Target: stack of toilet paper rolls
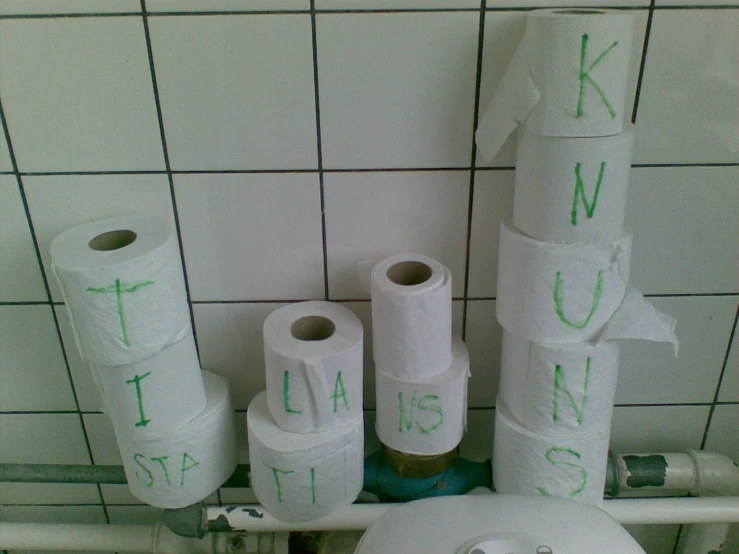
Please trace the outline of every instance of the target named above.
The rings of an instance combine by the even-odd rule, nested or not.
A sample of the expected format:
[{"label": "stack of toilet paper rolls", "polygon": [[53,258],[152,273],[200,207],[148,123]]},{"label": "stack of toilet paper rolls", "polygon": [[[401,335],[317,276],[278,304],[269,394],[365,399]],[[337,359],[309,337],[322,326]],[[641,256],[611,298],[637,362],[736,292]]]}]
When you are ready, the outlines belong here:
[{"label": "stack of toilet paper rolls", "polygon": [[337,509],[355,501],[363,486],[364,443],[363,422],[363,328],[358,318],[345,307],[327,302],[311,301],[286,306],[275,311],[266,318],[263,329],[267,391],[256,396],[249,406],[247,420],[252,486],[259,501],[276,517],[286,521],[308,521],[325,516]]},{"label": "stack of toilet paper rolls", "polygon": [[52,267],[61,289],[81,358],[91,365],[93,376],[101,392],[105,411],[112,421],[131,492],[142,501],[160,508],[180,508],[201,501],[216,490],[236,468],[236,442],[233,415],[227,384],[220,376],[201,370],[193,336],[177,240],[166,222],[148,216],[124,216],[96,221],[73,228],[59,235],[51,244]]},{"label": "stack of toilet paper rolls", "polygon": [[501,223],[496,313],[504,330],[499,397],[497,401],[493,465],[494,483],[498,492],[564,497],[596,505],[602,503],[620,348],[615,341],[598,341],[627,292],[632,236],[623,228],[633,137],[632,125],[624,122],[633,17],[625,12],[556,9],[535,11],[528,16],[525,35],[479,127],[476,140],[482,156],[490,160],[514,128],[523,122],[518,137],[513,217]]},{"label": "stack of toilet paper rolls", "polygon": [[467,400],[467,383],[469,375],[469,357],[467,349],[461,339],[452,336],[451,273],[441,263],[428,257],[412,254],[399,254],[388,258],[374,266],[371,277],[373,352],[376,369],[376,431],[383,444],[401,453],[428,456],[444,454],[455,449],[462,438],[466,424]]}]

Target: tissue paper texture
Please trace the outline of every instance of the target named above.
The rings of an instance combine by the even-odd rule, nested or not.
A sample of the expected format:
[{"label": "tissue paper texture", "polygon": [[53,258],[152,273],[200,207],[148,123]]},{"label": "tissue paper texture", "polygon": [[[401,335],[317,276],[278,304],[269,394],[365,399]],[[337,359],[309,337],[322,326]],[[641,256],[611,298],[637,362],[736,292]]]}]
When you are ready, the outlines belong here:
[{"label": "tissue paper texture", "polygon": [[265,393],[259,393],[250,404],[247,414],[247,424],[250,458],[252,487],[260,503],[274,516],[285,521],[308,521],[325,516],[339,508],[353,503],[363,486],[364,445],[362,419],[339,427],[316,433],[297,434],[288,432],[278,427],[269,413]]},{"label": "tissue paper texture", "polygon": [[467,401],[467,384],[469,376],[469,354],[466,346],[461,339],[454,337],[452,344],[453,361],[450,367],[443,372],[426,379],[401,380],[390,375],[377,366],[376,371],[376,429],[379,439],[386,445],[403,453],[423,455],[436,455],[452,451],[461,441],[466,425]]},{"label": "tissue paper texture", "polygon": [[493,464],[493,481],[496,492],[532,496],[553,496],[566,498],[597,506],[602,504],[604,491],[609,440],[609,433],[586,437],[546,437],[527,430],[514,420],[505,404],[498,398],[496,406]]},{"label": "tissue paper texture", "polygon": [[513,225],[524,234],[541,241],[560,243],[593,243],[614,240],[624,235],[624,223],[633,139],[633,126],[629,124],[626,130],[618,135],[596,138],[568,138],[540,136],[525,132],[519,132],[515,178]]},{"label": "tissue paper texture", "polygon": [[529,342],[503,330],[500,388],[499,396],[516,420],[532,432],[547,436],[590,436],[610,433],[619,362],[620,348],[617,342],[566,344],[546,344]]},{"label": "tissue paper texture", "polygon": [[377,264],[372,273],[371,295],[372,299],[373,352],[376,364],[389,374],[402,379],[424,378],[445,371],[452,363],[451,332],[451,272],[440,263],[425,256],[414,254],[399,254],[390,257]]},{"label": "tissue paper texture", "polygon": [[153,356],[132,364],[116,366],[100,366],[93,364],[91,368],[103,394],[105,409],[117,428],[135,440],[158,438],[172,433],[200,414],[206,408],[206,394],[192,331],[188,333],[183,339]]},{"label": "tissue paper texture", "polygon": [[632,237],[629,233],[614,241],[585,245],[564,245],[541,242],[525,236],[513,228],[510,219],[502,221],[499,251],[496,314],[501,325],[510,332],[522,338],[536,342],[567,343],[585,342],[596,339],[623,299],[629,274]]},{"label": "tissue paper texture", "polygon": [[310,301],[291,305],[278,309],[268,316],[263,328],[267,391],[267,401],[271,415],[282,429],[297,433],[310,433],[362,420],[363,416],[363,330],[361,322],[350,310],[337,304],[319,301]]},{"label": "tissue paper texture", "polygon": [[566,137],[592,137],[620,134],[624,122],[631,114],[624,114],[633,28],[633,16],[624,11],[552,9],[532,11],[528,16],[524,36],[478,126],[476,142],[481,155],[490,162],[513,130],[523,123],[528,132],[539,135]]},{"label": "tissue paper texture", "polygon": [[203,377],[207,398],[207,404],[205,410],[179,430],[161,438],[143,441],[134,440],[121,429],[116,428],[116,435],[130,489],[133,495],[143,502],[159,508],[181,508],[199,502],[215,491],[231,476],[237,465],[237,450],[232,408],[226,381],[218,375],[203,370]]},{"label": "tissue paper texture", "polygon": [[121,365],[139,362],[183,338],[190,328],[190,317],[177,240],[166,222],[153,217],[134,215],[100,220],[69,229],[54,239],[51,244],[52,269],[60,285],[82,360],[102,365]]}]

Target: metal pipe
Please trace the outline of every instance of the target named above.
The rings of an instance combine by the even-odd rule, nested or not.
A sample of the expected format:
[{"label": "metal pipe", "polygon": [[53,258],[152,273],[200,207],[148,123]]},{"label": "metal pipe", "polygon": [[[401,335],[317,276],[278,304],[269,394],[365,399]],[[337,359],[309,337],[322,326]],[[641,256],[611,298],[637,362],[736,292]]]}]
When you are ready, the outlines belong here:
[{"label": "metal pipe", "polygon": [[678,546],[676,550],[677,554],[720,554],[723,550],[725,544],[730,530],[730,523],[706,523],[700,524],[686,525],[681,532]]},{"label": "metal pipe", "polygon": [[10,550],[20,549],[27,550],[35,549],[44,550],[80,550],[154,553],[156,526],[120,525],[64,524],[4,523],[0,523],[0,548]]}]

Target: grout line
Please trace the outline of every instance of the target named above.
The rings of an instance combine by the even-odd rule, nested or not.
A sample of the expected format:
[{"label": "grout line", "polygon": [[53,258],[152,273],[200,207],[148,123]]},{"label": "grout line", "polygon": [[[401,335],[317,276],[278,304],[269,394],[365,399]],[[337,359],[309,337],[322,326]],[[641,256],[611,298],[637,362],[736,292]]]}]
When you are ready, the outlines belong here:
[{"label": "grout line", "polygon": [[702,163],[698,162],[699,163],[654,163],[632,164],[631,168],[680,168],[703,167],[739,167],[739,163],[733,162],[706,162]]},{"label": "grout line", "polygon": [[172,171],[169,157],[159,92],[152,47],[146,7],[146,0],[141,0],[141,14],[149,63],[153,91],[159,127],[164,161],[169,184],[171,201],[180,254],[181,263],[191,322],[191,326],[194,342],[200,360],[200,352],[198,342],[193,309],[188,278],[187,269],[181,231]]},{"label": "grout line", "polygon": [[[15,174],[19,193],[21,198],[38,263],[50,310],[56,331],[57,337],[74,402],[90,463],[95,465],[90,442],[84,420],[80,410],[80,405],[66,350],[62,336],[59,322],[51,293],[48,276],[44,267],[40,249],[22,178],[19,172],[17,161],[11,139],[8,126],[1,99],[0,100],[0,120],[13,170]],[[101,503],[104,502],[100,488],[98,488]]]},{"label": "grout line", "polygon": [[468,192],[468,207],[466,237],[466,245],[464,279],[463,296],[462,333],[462,340],[466,339],[468,298],[470,273],[470,264],[474,197],[475,185],[476,147],[475,134],[478,123],[484,43],[484,38],[486,11],[486,0],[481,0],[480,9],[476,73],[475,92],[473,112],[473,122],[470,167],[470,180]]},{"label": "grout line", "polygon": [[[302,299],[278,299],[256,300],[198,300],[192,301],[192,304],[197,305],[222,304],[271,304],[294,303],[304,302],[317,300],[314,298]],[[354,302],[359,303],[363,302],[368,303],[372,300],[369,298],[336,298],[331,300],[331,302],[338,303],[343,303]],[[463,301],[464,297],[452,297],[452,301]]]},{"label": "grout line", "polygon": [[89,13],[49,13],[27,14],[0,14],[0,20],[7,19],[7,20],[28,19],[63,19],[86,18],[103,18],[126,17],[131,17],[140,16],[141,12],[91,12]]},{"label": "grout line", "polygon": [[680,524],[678,530],[678,531],[673,549],[672,554],[677,554],[677,550],[680,543],[680,539],[684,528],[684,524]]},{"label": "grout line", "polygon": [[700,449],[704,449],[706,444],[713,416],[717,405],[719,405],[718,399],[720,394],[722,382],[727,368],[732,346],[736,333],[739,320],[739,306],[737,310],[728,342],[721,370],[715,391],[713,401],[707,418],[701,443]]},{"label": "grout line", "polygon": [[310,0],[311,34],[312,32],[312,54],[313,68],[316,135],[317,156],[321,217],[322,243],[323,260],[324,282],[324,299],[329,301],[328,257],[327,252],[327,240],[325,206],[324,177],[322,150],[322,143],[320,107],[319,77],[317,43],[317,30],[315,4],[315,0]]},{"label": "grout line", "polygon": [[656,0],[650,0],[648,11],[648,17],[645,32],[641,59],[634,99],[634,103],[631,120],[633,125],[636,121],[638,108],[643,80],[646,62],[649,41],[653,19],[655,4]]},{"label": "grout line", "polygon": [[53,305],[48,300],[46,301],[0,301],[0,306],[18,306],[47,305]]}]

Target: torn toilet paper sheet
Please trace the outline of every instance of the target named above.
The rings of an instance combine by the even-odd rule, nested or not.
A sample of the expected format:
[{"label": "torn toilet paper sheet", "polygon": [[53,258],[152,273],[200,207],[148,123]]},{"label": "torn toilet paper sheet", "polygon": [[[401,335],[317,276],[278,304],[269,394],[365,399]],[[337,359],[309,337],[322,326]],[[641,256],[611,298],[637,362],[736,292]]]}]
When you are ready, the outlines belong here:
[{"label": "torn toilet paper sheet", "polygon": [[571,437],[565,432],[561,437],[548,437],[531,432],[516,421],[505,404],[498,398],[496,406],[493,463],[493,481],[495,489],[498,493],[518,494],[526,496],[550,496],[566,498],[597,506],[602,505],[606,475],[609,441],[609,433],[586,437]]},{"label": "torn toilet paper sheet", "polygon": [[540,136],[527,132],[519,132],[515,175],[513,225],[524,234],[541,241],[557,243],[594,243],[615,240],[623,235],[627,193],[630,172],[633,137],[633,126],[629,123],[625,130],[617,135],[593,138],[571,138]]},{"label": "torn toilet paper sheet", "polygon": [[320,301],[311,301],[286,306],[274,311],[266,318],[263,329],[268,407],[272,416],[281,428],[296,433],[310,433],[362,420],[363,414],[363,327],[357,316],[347,308],[338,304]]},{"label": "torn toilet paper sheet", "polygon": [[477,150],[489,163],[513,130],[524,123],[528,132],[540,135],[570,137],[589,137],[615,135],[621,132],[624,120],[630,115],[624,113],[630,61],[633,26],[633,15],[623,11],[601,10],[546,9],[529,12],[524,36],[497,88],[495,94],[480,121],[476,134]]},{"label": "torn toilet paper sheet", "polygon": [[522,338],[536,342],[567,343],[587,342],[598,338],[604,327],[622,301],[628,280],[632,238],[630,233],[614,241],[584,245],[570,245],[547,243],[527,237],[515,229],[509,218],[502,222],[499,249],[496,313],[499,321],[506,330]]},{"label": "torn toilet paper sheet", "polygon": [[136,363],[117,366],[101,366],[91,363],[91,370],[102,392],[107,412],[117,429],[138,440],[162,437],[176,431],[201,413],[206,408],[206,395],[201,370],[192,332],[188,333],[183,339],[152,356]]},{"label": "torn toilet paper sheet", "polygon": [[298,434],[288,432],[277,426],[268,409],[266,395],[263,391],[256,396],[249,406],[247,413],[247,421],[252,487],[260,503],[274,516],[285,521],[308,521],[325,516],[339,508],[353,503],[362,489],[364,465],[363,423],[361,419],[343,426],[319,432]]},{"label": "torn toilet paper sheet", "polygon": [[177,239],[166,221],[150,216],[132,215],[99,220],[69,229],[54,239],[51,244],[52,269],[60,285],[78,348],[83,360],[103,365],[120,365],[134,363],[153,355],[183,338],[190,329],[190,316]]},{"label": "torn toilet paper sheet", "polygon": [[519,338],[503,330],[499,397],[517,421],[532,432],[546,436],[591,436],[610,432],[619,365],[620,345],[614,341],[607,341],[602,343],[554,344],[535,343]]},{"label": "torn toilet paper sheet", "polygon": [[220,487],[233,473],[237,464],[237,447],[233,411],[226,381],[218,375],[203,370],[203,377],[207,398],[207,405],[199,415],[177,431],[156,439],[146,440],[134,440],[123,430],[116,428],[116,434],[130,490],[141,501],[156,507],[172,509],[185,507],[201,501]]},{"label": "torn toilet paper sheet", "polygon": [[452,363],[451,296],[452,277],[448,269],[434,259],[419,254],[397,254],[376,264],[372,272],[372,303],[373,351],[375,363],[389,374],[402,379],[424,378],[444,371]]},{"label": "torn toilet paper sheet", "polygon": [[443,372],[425,379],[399,379],[388,374],[377,365],[376,370],[376,431],[381,442],[393,449],[407,454],[436,455],[451,451],[460,443],[466,426],[467,402],[467,384],[469,376],[469,354],[466,346],[460,338],[454,337],[452,344],[453,361],[450,367]]}]

